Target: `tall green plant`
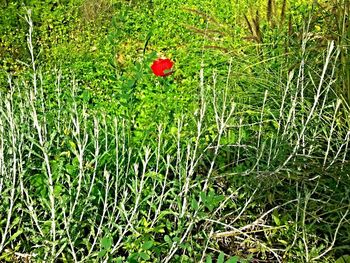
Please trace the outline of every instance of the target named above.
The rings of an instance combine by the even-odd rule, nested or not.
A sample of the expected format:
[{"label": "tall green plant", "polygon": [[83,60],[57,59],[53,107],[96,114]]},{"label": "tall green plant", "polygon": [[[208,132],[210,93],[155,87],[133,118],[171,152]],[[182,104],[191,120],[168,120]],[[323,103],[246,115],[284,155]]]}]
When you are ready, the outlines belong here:
[{"label": "tall green plant", "polygon": [[349,17],[350,13],[350,0],[333,0],[332,5],[331,14],[334,14],[334,26],[336,29],[334,33],[336,37],[338,46],[340,50],[340,62],[339,77],[340,81],[338,90],[338,94],[342,97],[347,104],[348,110],[350,109],[350,53],[349,49],[350,43],[350,21]]}]

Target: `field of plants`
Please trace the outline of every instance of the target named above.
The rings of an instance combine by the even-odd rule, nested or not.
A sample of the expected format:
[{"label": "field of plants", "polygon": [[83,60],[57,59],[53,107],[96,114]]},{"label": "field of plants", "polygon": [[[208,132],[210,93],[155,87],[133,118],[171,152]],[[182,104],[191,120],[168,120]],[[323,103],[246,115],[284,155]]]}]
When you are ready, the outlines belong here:
[{"label": "field of plants", "polygon": [[350,107],[349,0],[33,0],[0,0],[0,262],[203,262],[207,263],[314,262],[350,263]]}]

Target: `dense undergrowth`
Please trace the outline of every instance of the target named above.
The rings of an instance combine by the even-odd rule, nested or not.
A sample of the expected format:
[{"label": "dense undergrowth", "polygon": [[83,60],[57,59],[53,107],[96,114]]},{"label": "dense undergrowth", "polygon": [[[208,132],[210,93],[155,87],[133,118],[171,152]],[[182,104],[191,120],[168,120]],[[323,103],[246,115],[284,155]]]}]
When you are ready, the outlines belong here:
[{"label": "dense undergrowth", "polygon": [[[35,0],[19,2],[4,0],[1,11],[8,15],[1,16],[0,77],[0,262],[349,262],[349,161],[350,121],[349,116],[348,1],[254,1],[209,1],[203,0],[181,1],[89,1],[48,1],[44,5]],[[159,56],[166,56],[175,61],[175,73],[165,79],[153,76],[149,67],[152,61]]]}]

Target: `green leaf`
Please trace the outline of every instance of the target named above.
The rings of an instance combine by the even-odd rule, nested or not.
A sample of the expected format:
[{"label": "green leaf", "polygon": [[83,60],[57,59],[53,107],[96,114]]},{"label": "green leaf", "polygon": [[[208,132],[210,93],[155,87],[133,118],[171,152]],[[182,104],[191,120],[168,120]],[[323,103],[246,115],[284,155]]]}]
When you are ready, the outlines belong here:
[{"label": "green leaf", "polygon": [[277,239],[277,241],[286,246],[290,243],[289,242],[281,239]]},{"label": "green leaf", "polygon": [[72,150],[75,151],[77,147],[76,146],[76,145],[73,141],[69,140],[68,142]]},{"label": "green leaf", "polygon": [[237,263],[239,259],[239,257],[238,256],[234,256],[232,257],[225,262],[227,263]]},{"label": "green leaf", "polygon": [[272,217],[276,225],[279,226],[281,225],[281,220],[280,222],[278,211],[276,210],[274,210],[272,214]]},{"label": "green leaf", "polygon": [[207,203],[206,206],[211,213],[214,209],[215,208],[212,203]]},{"label": "green leaf", "polygon": [[200,192],[200,197],[203,202],[206,202],[206,193],[204,192]]},{"label": "green leaf", "polygon": [[131,263],[138,263],[138,260],[137,259],[139,255],[138,253],[134,253],[132,254],[128,257],[127,261]]},{"label": "green leaf", "polygon": [[212,263],[212,259],[211,255],[208,255],[206,258],[206,263]]},{"label": "green leaf", "polygon": [[342,256],[335,261],[335,263],[350,263],[350,255],[344,255]]},{"label": "green leaf", "polygon": [[21,218],[20,217],[16,217],[12,222],[11,227],[12,228],[20,222]]},{"label": "green leaf", "polygon": [[55,185],[54,188],[54,193],[55,197],[61,196],[60,195],[60,194],[62,191],[62,186],[60,185]]},{"label": "green leaf", "polygon": [[[13,253],[15,252],[9,251],[10,252],[4,251],[0,256],[0,260],[5,260],[4,262],[12,262],[13,260],[13,255],[14,257]],[[4,261],[0,261],[2,262]]]},{"label": "green leaf", "polygon": [[82,97],[85,102],[88,102],[90,98],[90,94],[86,89],[84,92],[83,90]]},{"label": "green leaf", "polygon": [[12,235],[7,241],[7,243],[9,243],[16,239],[19,235],[23,233],[23,231],[24,230],[20,229]]},{"label": "green leaf", "polygon": [[140,252],[139,255],[143,260],[149,260],[150,258],[150,257],[147,253],[143,252]]},{"label": "green leaf", "polygon": [[198,208],[198,203],[196,199],[195,198],[194,196],[191,201],[191,206],[193,210],[197,210]]},{"label": "green leaf", "polygon": [[107,251],[103,249],[98,253],[98,257],[101,258],[102,258],[106,255]]},{"label": "green leaf", "polygon": [[105,250],[109,250],[111,248],[112,244],[112,239],[109,237],[106,237],[102,238],[101,244],[102,246]]},{"label": "green leaf", "polygon": [[170,237],[168,236],[170,235],[165,235],[164,238],[165,242],[169,243],[170,245],[172,242],[172,241]]},{"label": "green leaf", "polygon": [[153,241],[147,241],[143,244],[142,249],[146,250],[150,250],[148,249],[152,248],[153,244]]},{"label": "green leaf", "polygon": [[222,252],[221,251],[218,257],[217,262],[218,263],[224,263],[224,253]]}]

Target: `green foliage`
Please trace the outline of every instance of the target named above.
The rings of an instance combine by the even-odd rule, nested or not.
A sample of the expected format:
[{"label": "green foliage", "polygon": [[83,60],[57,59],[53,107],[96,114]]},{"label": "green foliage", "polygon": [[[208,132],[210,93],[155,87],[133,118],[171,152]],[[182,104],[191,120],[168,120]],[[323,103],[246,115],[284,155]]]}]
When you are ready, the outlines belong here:
[{"label": "green foliage", "polygon": [[335,261],[335,263],[346,263],[350,262],[350,256],[349,255],[346,255],[342,256]]},{"label": "green foliage", "polygon": [[216,208],[221,201],[223,201],[224,197],[225,196],[216,195],[214,191],[209,191],[207,195],[205,192],[201,192],[200,195],[202,201],[204,205],[209,211],[210,212],[212,212],[214,208]]},{"label": "green foliage", "polygon": [[[349,122],[346,114],[347,82],[348,1],[316,1],[312,6],[306,1],[294,1],[285,6],[283,1],[167,1],[80,0],[48,1],[26,0],[22,6],[16,1],[3,1],[0,34],[7,37],[0,41],[0,172],[0,261],[11,262],[27,261],[182,262],[243,262],[266,261],[305,262],[346,262],[349,241],[349,187],[347,183],[349,171]],[[175,61],[175,73],[165,78],[158,78],[151,73],[150,65],[154,59],[162,55]],[[336,47],[327,44],[329,34]]]}]

